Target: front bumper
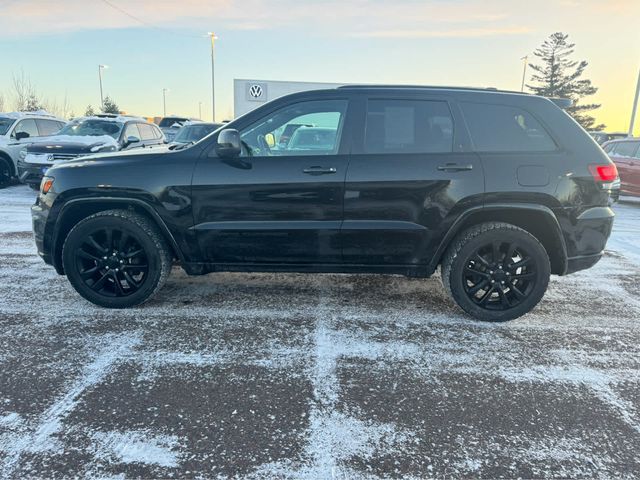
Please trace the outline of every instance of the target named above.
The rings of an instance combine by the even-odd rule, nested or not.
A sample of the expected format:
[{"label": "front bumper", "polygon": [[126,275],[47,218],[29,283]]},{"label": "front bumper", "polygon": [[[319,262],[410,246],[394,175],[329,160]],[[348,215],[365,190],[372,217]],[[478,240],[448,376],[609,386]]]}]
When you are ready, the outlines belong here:
[{"label": "front bumper", "polygon": [[49,265],[53,265],[53,259],[50,250],[46,249],[47,245],[51,243],[46,241],[46,228],[50,210],[48,206],[42,204],[39,197],[31,208],[32,226],[38,255]]},{"label": "front bumper", "polygon": [[32,185],[39,185],[43,177],[47,171],[54,164],[32,163],[28,163],[21,160],[18,163],[18,177],[21,183]]}]

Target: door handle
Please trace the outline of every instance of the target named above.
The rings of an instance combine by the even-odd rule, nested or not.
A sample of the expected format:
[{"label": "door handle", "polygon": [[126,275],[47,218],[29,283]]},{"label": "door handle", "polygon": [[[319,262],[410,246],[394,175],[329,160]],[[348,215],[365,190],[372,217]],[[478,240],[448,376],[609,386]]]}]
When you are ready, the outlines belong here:
[{"label": "door handle", "polygon": [[446,163],[448,164],[438,166],[437,169],[439,171],[449,171],[453,172],[460,171],[468,171],[473,169],[473,165],[469,164],[464,165],[453,163]]},{"label": "door handle", "polygon": [[318,166],[311,166],[313,167],[308,167],[303,170],[303,173],[307,174],[314,175],[333,174],[337,172],[337,169],[332,167],[326,168]]}]

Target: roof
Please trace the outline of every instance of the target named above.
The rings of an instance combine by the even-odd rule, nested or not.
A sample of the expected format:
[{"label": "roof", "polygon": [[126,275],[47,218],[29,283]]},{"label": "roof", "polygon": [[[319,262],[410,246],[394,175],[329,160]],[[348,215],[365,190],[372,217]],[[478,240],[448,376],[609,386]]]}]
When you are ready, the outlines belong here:
[{"label": "roof", "polygon": [[118,123],[125,123],[131,121],[135,121],[147,123],[151,123],[145,119],[141,117],[127,115],[105,114],[95,114],[95,115],[79,117],[73,119],[74,124],[82,121],[91,120],[112,121]]},{"label": "roof", "polygon": [[54,119],[67,122],[65,119],[59,118],[52,114],[43,110],[37,110],[39,111],[19,112],[0,112],[0,117],[18,119],[34,117],[43,118],[47,118]]}]

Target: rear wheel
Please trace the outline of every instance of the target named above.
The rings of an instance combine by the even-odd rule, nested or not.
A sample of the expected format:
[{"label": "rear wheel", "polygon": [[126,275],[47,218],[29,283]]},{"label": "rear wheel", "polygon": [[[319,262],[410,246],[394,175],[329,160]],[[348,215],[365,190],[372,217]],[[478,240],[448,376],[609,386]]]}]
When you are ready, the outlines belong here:
[{"label": "rear wheel", "polygon": [[494,222],[477,225],[459,235],[449,248],[442,263],[442,280],[445,287],[459,306],[473,317],[486,321],[506,321],[520,317],[534,308],[544,295],[548,285],[550,274],[550,264],[547,252],[537,239],[523,229],[510,224]]},{"label": "rear wheel", "polygon": [[157,228],[144,216],[124,210],[111,210],[97,213],[81,221],[70,231],[63,248],[63,266],[68,279],[77,292],[86,299],[99,306],[111,308],[123,308],[135,306],[144,302],[163,286],[170,272],[172,256],[166,243]]}]

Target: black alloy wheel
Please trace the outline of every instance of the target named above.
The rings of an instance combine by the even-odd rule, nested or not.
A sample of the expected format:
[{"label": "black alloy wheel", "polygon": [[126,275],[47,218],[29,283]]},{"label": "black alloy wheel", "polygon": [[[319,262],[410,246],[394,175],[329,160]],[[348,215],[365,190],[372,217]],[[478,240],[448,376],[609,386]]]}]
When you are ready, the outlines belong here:
[{"label": "black alloy wheel", "polygon": [[75,290],[86,299],[97,305],[109,308],[123,308],[135,306],[144,302],[163,286],[170,272],[172,261],[172,254],[158,228],[147,218],[134,212],[123,210],[108,210],[91,215],[78,223],[69,233],[65,241],[62,254],[64,271]]},{"label": "black alloy wheel", "polygon": [[548,285],[550,274],[550,261],[544,246],[532,235],[526,231],[513,225],[499,222],[491,222],[474,226],[462,233],[453,241],[443,259],[441,269],[443,284],[460,307],[475,318],[486,321],[506,321],[520,317],[534,308],[544,295]]}]

